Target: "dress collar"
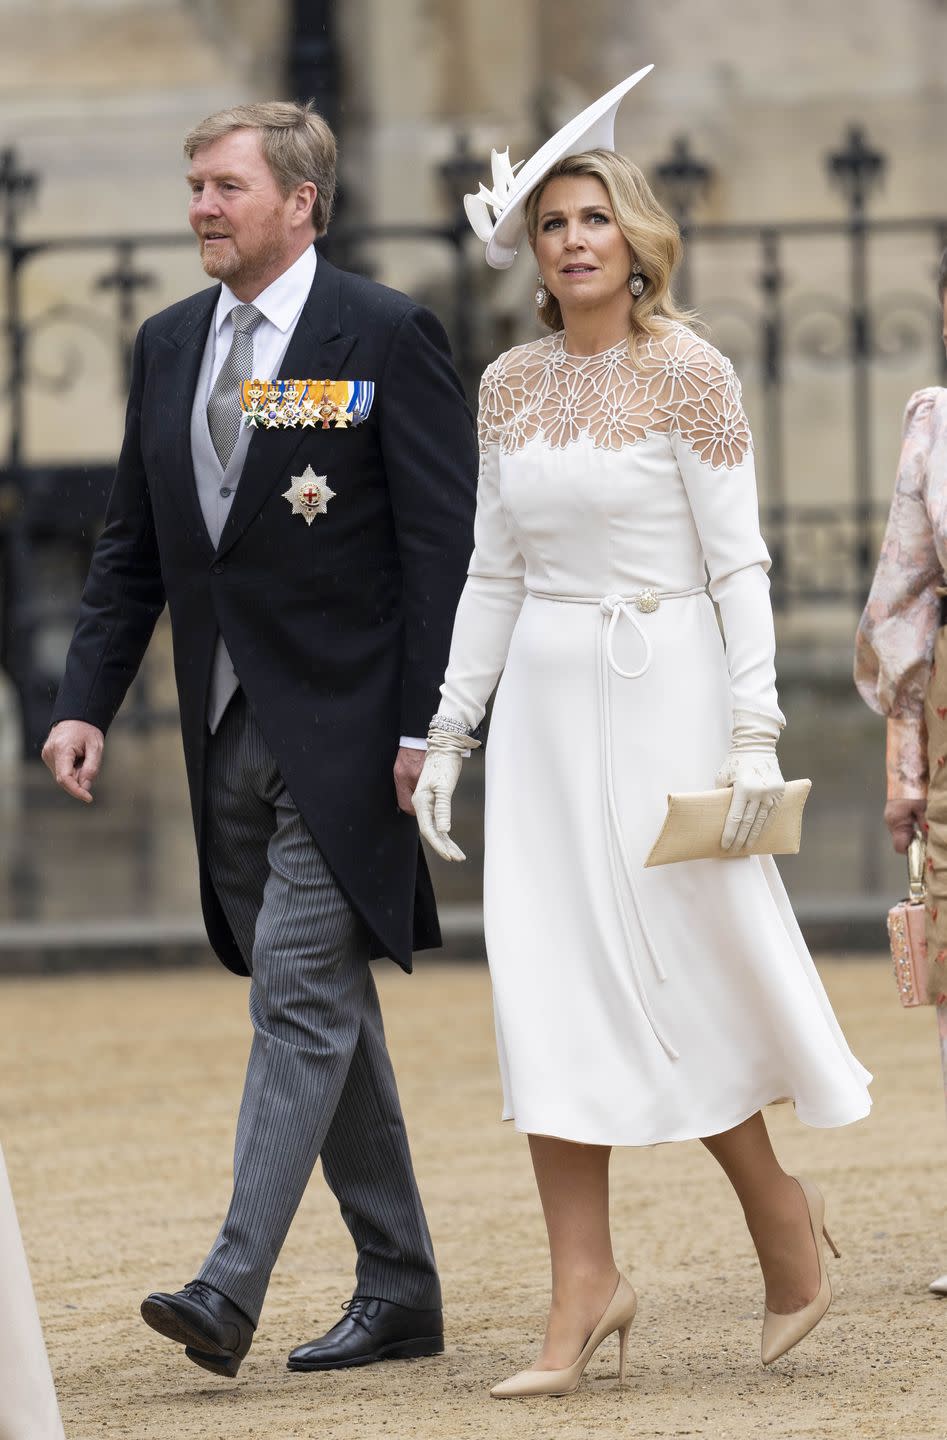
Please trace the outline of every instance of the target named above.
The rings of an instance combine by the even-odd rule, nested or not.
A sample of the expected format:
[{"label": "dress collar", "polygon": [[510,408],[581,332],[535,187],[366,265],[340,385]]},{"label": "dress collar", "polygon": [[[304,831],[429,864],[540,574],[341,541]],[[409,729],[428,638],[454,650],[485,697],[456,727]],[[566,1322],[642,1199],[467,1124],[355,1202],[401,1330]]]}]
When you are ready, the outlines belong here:
[{"label": "dress collar", "polygon": [[568,351],[565,347],[565,336],[563,331],[558,331],[553,334],[554,350],[560,359],[579,365],[586,363],[610,361],[612,357],[627,356],[628,352],[628,338],[624,337],[613,345],[601,351],[588,355],[579,355]]}]

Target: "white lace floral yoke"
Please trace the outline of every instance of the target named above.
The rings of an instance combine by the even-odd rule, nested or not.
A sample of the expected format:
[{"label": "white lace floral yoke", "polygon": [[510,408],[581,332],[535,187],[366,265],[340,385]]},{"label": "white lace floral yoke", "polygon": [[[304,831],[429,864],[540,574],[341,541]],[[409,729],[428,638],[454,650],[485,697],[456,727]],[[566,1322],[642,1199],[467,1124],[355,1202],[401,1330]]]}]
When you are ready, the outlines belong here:
[{"label": "white lace floral yoke", "polygon": [[[779,1096],[791,1096],[811,1124],[840,1124],[867,1111],[865,1075],[845,1046],[770,860],[707,861],[645,870],[642,864],[663,820],[668,792],[708,790],[728,750],[732,708],[783,720],[777,701],[767,551],[760,533],[751,440],[732,366],[714,347],[682,325],[670,324],[632,359],[625,343],[590,358],[569,355],[559,334],[506,352],[483,375],[479,418],[481,454],[474,550],[457,615],[440,710],[470,726],[478,725],[501,671],[486,750],[484,926],[493,983],[506,1115],[521,1129],[590,1143],[643,1144],[721,1132]],[[720,606],[725,648],[707,589]]]},{"label": "white lace floral yoke", "polygon": [[[568,354],[561,333],[510,350],[486,369],[481,387],[479,421],[481,463],[471,576],[507,584],[504,595],[508,621],[514,622],[525,593],[610,602],[609,612],[646,592],[669,596],[690,594],[707,586],[722,606],[738,575],[765,591],[769,556],[760,534],[751,438],[732,364],[711,345],[682,324],[669,323],[661,334],[642,343],[634,360],[625,341],[591,358]],[[729,631],[734,706],[780,719],[772,663],[772,625],[765,596],[761,606],[748,605]],[[463,719],[476,724],[483,712],[471,693],[450,700],[463,705]],[[502,667],[509,635],[500,628],[494,661]],[[639,651],[649,643],[627,604],[622,612],[639,632]],[[501,598],[495,582],[489,606],[496,613]],[[623,670],[638,669],[647,657],[640,656]]]},{"label": "white lace floral yoke", "polygon": [[572,356],[565,349],[561,332],[505,353],[484,374],[480,400],[480,443],[485,447],[495,443],[508,455],[537,437],[560,449],[586,435],[597,449],[617,450],[645,439],[650,434],[678,432],[700,460],[714,468],[732,468],[744,460],[752,445],[749,428],[742,408],[740,386],[730,361],[683,325],[674,324],[659,337],[646,340],[634,362],[625,341],[593,357]]}]

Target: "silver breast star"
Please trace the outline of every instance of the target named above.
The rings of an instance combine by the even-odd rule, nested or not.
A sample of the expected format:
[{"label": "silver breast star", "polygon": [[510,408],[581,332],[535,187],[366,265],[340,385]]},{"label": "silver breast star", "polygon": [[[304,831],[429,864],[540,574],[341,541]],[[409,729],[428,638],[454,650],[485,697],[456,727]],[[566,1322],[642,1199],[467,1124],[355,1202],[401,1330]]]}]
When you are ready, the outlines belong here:
[{"label": "silver breast star", "polygon": [[300,476],[293,476],[290,488],[282,494],[292,506],[292,513],[301,515],[305,518],[307,525],[311,525],[317,514],[327,514],[327,503],[337,494],[327,485],[327,476],[315,474],[310,464]]}]

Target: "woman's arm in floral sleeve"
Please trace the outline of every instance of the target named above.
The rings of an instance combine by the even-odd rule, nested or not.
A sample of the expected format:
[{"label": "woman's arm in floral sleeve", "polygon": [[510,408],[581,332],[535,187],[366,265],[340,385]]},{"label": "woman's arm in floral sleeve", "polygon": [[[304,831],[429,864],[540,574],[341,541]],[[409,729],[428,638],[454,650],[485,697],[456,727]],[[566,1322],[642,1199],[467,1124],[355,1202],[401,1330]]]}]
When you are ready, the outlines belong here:
[{"label": "woman's arm in floral sleeve", "polygon": [[868,706],[889,717],[887,755],[888,799],[912,798],[926,794],[927,771],[923,703],[928,683],[940,602],[934,588],[943,579],[927,503],[928,461],[932,437],[934,404],[940,392],[932,388],[915,393],[907,407],[895,490],[877,569],[856,636],[855,683]]},{"label": "woman's arm in floral sleeve", "polygon": [[921,798],[926,797],[928,781],[927,730],[923,712],[899,717],[888,717],[886,739],[886,765],[887,797],[889,801]]}]

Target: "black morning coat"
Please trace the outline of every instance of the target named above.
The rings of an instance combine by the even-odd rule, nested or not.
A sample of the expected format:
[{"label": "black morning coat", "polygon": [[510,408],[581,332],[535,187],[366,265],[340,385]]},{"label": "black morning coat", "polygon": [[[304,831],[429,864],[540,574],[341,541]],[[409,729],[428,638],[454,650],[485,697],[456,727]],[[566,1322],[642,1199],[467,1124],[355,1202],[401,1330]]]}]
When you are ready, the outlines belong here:
[{"label": "black morning coat", "polygon": [[[442,327],[431,313],[404,295],[334,267],[320,255],[313,284],[278,375],[290,378],[371,380],[375,385],[373,407],[364,423],[345,429],[256,429],[219,546],[214,551],[201,514],[190,451],[190,418],[196,382],[220,287],[209,288],[147,319],[137,336],[124,439],[101,537],[96,545],[52,721],[80,719],[107,731],[136,673],[165,602],[169,605],[184,750],[199,857],[202,907],[210,942],[226,967],[245,975],[246,967],[209,879],[206,851],[206,704],[217,633],[222,634],[245,694],[292,796],[343,891],[371,930],[374,954],[389,956],[410,971],[412,950],[440,944],[437,912],[415,820],[397,809],[392,772],[401,735],[423,737],[439,699],[454,615],[472,548],[477,466],[475,431]],[[282,494],[308,465],[337,493],[309,526]]]}]

